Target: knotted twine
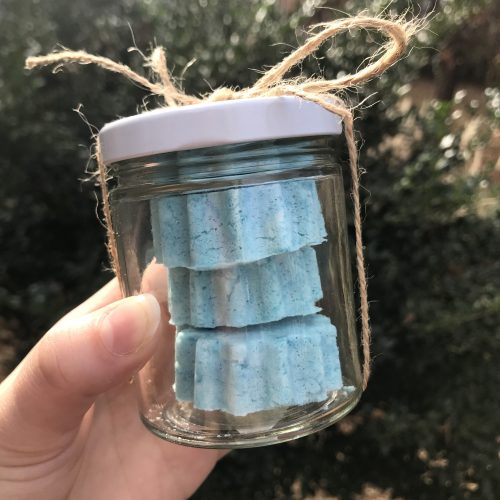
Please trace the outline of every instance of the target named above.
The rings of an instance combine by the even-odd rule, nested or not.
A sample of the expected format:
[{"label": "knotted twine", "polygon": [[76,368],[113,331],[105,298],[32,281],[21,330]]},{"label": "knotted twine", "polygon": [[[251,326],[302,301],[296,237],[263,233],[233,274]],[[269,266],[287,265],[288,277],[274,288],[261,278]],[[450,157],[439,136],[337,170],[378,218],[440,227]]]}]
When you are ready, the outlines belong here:
[{"label": "knotted twine", "polygon": [[[362,330],[363,370],[363,390],[367,385],[371,370],[369,309],[362,237],[362,222],[359,189],[361,172],[358,166],[358,153],[354,136],[353,113],[350,107],[333,92],[357,86],[381,74],[402,57],[410,39],[417,29],[417,22],[406,22],[401,18],[384,18],[359,15],[312,26],[310,37],[298,48],[269,70],[251,87],[239,89],[220,87],[202,97],[188,95],[173,83],[168,70],[165,49],[156,46],[145,65],[151,68],[155,81],[150,81],[127,66],[107,58],[90,54],[84,51],[63,50],[43,56],[29,57],[25,60],[27,69],[55,64],[59,66],[65,63],[94,64],[109,71],[123,75],[154,94],[162,97],[169,108],[202,103],[261,97],[284,96],[296,96],[318,104],[327,110],[340,116],[344,124],[344,131],[348,149],[350,170],[352,181],[352,197],[354,213],[355,241]],[[378,59],[371,59],[367,66],[354,73],[330,80],[315,77],[288,79],[284,78],[288,71],[317,50],[325,41],[353,28],[377,30],[388,38],[387,44],[380,49]],[[96,154],[103,199],[103,209],[107,228],[108,248],[114,272],[119,275],[116,242],[111,223],[111,211],[107,186],[108,173],[101,154],[100,141],[96,139]]]}]

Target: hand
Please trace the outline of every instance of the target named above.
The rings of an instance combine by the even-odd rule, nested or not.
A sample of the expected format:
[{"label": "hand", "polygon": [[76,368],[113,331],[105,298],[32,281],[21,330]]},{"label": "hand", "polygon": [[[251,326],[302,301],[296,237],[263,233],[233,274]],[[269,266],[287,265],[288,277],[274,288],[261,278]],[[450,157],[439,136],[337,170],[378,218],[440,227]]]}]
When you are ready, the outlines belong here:
[{"label": "hand", "polygon": [[38,343],[20,364],[0,386],[0,497],[11,500],[23,499],[54,500],[61,498],[92,500],[178,499],[190,497],[225,452],[184,447],[163,441],[146,430],[139,420],[131,378],[151,356],[155,349],[162,320],[157,300],[150,294],[123,299],[114,280],[87,301],[60,320]]}]

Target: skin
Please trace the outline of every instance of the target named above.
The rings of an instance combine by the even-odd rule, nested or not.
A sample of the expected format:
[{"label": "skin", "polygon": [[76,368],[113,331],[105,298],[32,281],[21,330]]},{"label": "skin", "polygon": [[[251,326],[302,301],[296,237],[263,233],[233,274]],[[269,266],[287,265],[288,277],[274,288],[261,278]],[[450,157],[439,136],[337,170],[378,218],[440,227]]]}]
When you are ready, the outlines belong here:
[{"label": "skin", "polygon": [[151,294],[122,299],[117,282],[114,280],[54,325],[12,373],[0,385],[0,498],[19,499],[55,500],[60,498],[93,500],[178,499],[188,498],[199,486],[225,452],[184,447],[163,441],[147,431],[139,419],[131,378],[155,352],[162,331],[167,327],[157,299]]}]

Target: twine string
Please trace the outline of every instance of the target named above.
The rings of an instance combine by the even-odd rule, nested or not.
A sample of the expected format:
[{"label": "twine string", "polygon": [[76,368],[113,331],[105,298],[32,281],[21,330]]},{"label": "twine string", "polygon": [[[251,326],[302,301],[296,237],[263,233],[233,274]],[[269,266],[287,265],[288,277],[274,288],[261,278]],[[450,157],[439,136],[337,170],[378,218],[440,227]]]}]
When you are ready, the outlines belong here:
[{"label": "twine string", "polygon": [[366,82],[382,73],[402,56],[406,48],[411,25],[394,20],[362,16],[350,17],[316,25],[315,28],[322,28],[318,33],[308,38],[303,45],[298,48],[269,70],[257,81],[252,90],[258,93],[266,90],[280,82],[289,70],[301,62],[308,56],[314,53],[325,41],[353,28],[360,29],[372,29],[382,32],[389,37],[391,41],[385,48],[380,58],[353,74],[349,74],[335,80],[311,79],[297,85],[305,92],[321,93],[350,87]]},{"label": "twine string", "polygon": [[[352,197],[354,216],[356,261],[360,302],[363,360],[363,389],[367,386],[371,371],[369,309],[362,234],[362,221],[360,195],[360,171],[358,167],[358,153],[354,134],[353,113],[349,106],[337,96],[334,92],[364,83],[381,74],[403,56],[410,38],[420,28],[414,21],[406,22],[401,18],[390,19],[359,15],[354,17],[336,20],[314,26],[319,31],[313,34],[298,48],[269,70],[251,87],[240,89],[220,87],[202,98],[188,95],[174,84],[168,70],[165,50],[161,47],[155,48],[145,64],[152,69],[155,79],[151,81],[125,65],[104,57],[93,55],[83,51],[64,50],[46,55],[26,58],[26,69],[50,65],[59,65],[67,63],[93,64],[112,72],[120,74],[154,94],[162,97],[168,107],[172,107],[219,101],[258,97],[292,95],[318,104],[329,111],[342,117],[349,158],[350,172],[352,180]],[[379,49],[377,58],[372,58],[364,68],[336,79],[307,78],[285,79],[287,73],[319,48],[325,41],[353,28],[375,30],[388,37],[388,43]],[[109,253],[114,270],[119,275],[116,241],[112,228],[109,195],[107,188],[107,170],[102,157],[100,143],[98,138],[96,153],[103,199],[104,216],[106,221]]]}]

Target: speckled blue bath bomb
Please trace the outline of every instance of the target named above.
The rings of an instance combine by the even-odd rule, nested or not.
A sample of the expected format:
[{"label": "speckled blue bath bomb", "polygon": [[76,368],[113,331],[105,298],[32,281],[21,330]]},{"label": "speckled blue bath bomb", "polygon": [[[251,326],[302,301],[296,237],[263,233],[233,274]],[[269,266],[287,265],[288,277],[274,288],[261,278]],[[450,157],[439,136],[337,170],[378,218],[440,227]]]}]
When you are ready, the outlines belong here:
[{"label": "speckled blue bath bomb", "polygon": [[220,268],[225,266],[256,261],[274,255],[297,250],[305,246],[319,244],[326,239],[326,231],[314,180],[293,180],[180,195],[168,195],[151,200],[151,221],[156,260],[170,267],[185,267],[199,270]]},{"label": "speckled blue bath bomb", "polygon": [[336,337],[336,329],[324,315],[316,314],[240,329],[216,329],[212,330],[188,328],[177,333],[176,340],[175,385],[177,400],[193,402],[193,407],[204,410],[221,410],[237,416],[284,406],[301,405],[326,400],[333,391],[342,388],[342,377]]},{"label": "speckled blue bath bomb", "polygon": [[210,328],[221,326],[237,327],[280,320],[284,317],[309,315],[319,311],[315,304],[322,296],[320,278],[315,250],[310,247],[305,247],[297,251],[269,257],[256,262],[232,266],[227,268],[208,271],[197,271],[184,268],[172,268],[169,272],[169,306],[172,324]]}]

